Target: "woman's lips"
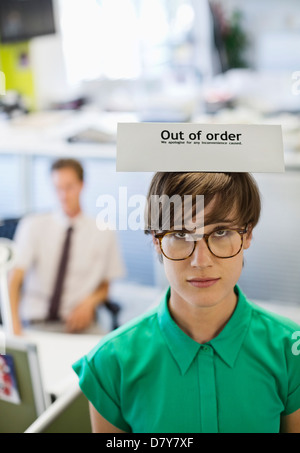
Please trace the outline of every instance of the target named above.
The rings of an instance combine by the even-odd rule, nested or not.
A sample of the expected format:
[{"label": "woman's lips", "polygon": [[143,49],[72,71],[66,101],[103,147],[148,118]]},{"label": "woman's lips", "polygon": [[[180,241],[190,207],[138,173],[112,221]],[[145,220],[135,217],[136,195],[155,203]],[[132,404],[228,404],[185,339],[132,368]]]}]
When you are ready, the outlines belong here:
[{"label": "woman's lips", "polygon": [[197,288],[206,288],[212,286],[219,281],[219,278],[194,278],[192,279],[188,279],[187,281],[193,286]]}]

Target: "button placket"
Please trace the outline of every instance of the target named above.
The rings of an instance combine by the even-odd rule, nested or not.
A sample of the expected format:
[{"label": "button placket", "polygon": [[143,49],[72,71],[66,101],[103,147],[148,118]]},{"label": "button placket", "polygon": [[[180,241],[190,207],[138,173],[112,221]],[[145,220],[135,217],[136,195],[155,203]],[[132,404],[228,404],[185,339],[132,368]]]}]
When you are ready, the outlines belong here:
[{"label": "button placket", "polygon": [[214,359],[214,352],[212,347],[208,345],[203,345],[200,349],[198,355],[199,384],[200,394],[200,405],[201,417],[202,433],[217,433],[218,431],[217,399],[215,374]]}]

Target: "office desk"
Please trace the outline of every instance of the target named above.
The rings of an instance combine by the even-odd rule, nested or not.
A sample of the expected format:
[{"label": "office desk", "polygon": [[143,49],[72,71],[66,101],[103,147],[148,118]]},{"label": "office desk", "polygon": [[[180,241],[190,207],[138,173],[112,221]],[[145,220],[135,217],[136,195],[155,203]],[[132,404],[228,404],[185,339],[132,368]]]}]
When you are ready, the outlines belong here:
[{"label": "office desk", "polygon": [[[25,329],[24,338],[31,341],[37,345],[41,371],[45,391],[49,394],[60,396],[70,389],[70,387],[77,385],[78,379],[71,367],[74,362],[92,349],[99,341],[100,337],[96,335],[76,334],[54,333]],[[256,304],[268,310],[289,318],[300,325],[300,307],[269,302],[254,300]]]},{"label": "office desk", "polygon": [[45,332],[27,329],[23,336],[37,345],[41,371],[43,381],[45,390],[48,394],[54,395],[58,397],[65,393],[72,386],[78,382],[78,378],[71,367],[74,362],[92,349],[99,341],[100,337],[96,335],[74,334],[55,333]]},{"label": "office desk", "polygon": [[[21,156],[31,156],[35,155],[55,157],[67,156],[76,158],[89,157],[93,157],[105,159],[116,159],[116,146],[117,122],[126,122],[136,121],[136,116],[130,113],[123,113],[111,114],[94,109],[86,109],[78,112],[70,111],[59,111],[39,112],[5,121],[0,121],[0,133],[1,137],[0,150],[0,154],[13,154]],[[112,137],[112,141],[84,141],[76,143],[69,143],[67,139],[89,128],[91,128],[106,133]]]},{"label": "office desk", "polygon": [[[46,392],[58,397],[64,394],[78,383],[78,378],[71,367],[74,362],[92,349],[99,341],[100,337],[96,335],[54,333],[38,331],[27,329],[25,332],[25,338],[37,344],[41,370],[42,377]],[[300,307],[289,305],[280,305],[275,303],[262,301],[252,301],[270,311],[289,318],[300,325]]]}]

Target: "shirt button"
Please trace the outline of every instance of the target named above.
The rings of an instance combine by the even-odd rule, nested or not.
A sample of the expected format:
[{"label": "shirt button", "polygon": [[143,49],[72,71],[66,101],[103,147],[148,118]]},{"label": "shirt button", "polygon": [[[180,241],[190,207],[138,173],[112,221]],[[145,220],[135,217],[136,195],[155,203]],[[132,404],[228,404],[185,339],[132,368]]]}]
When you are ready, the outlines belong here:
[{"label": "shirt button", "polygon": [[202,350],[205,352],[211,351],[210,350],[210,346],[202,346]]}]

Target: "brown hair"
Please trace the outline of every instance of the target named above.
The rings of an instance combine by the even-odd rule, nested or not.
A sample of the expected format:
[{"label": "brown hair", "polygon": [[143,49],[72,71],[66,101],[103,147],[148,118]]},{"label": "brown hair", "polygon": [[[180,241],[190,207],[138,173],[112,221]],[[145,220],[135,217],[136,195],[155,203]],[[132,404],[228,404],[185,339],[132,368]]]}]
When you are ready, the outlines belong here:
[{"label": "brown hair", "polygon": [[[261,203],[259,190],[255,180],[249,173],[210,173],[192,172],[188,173],[180,172],[158,172],[153,176],[147,196],[147,202],[145,214],[145,233],[148,234],[154,232],[151,228],[151,199],[152,195],[166,195],[171,198],[174,195],[179,195],[183,201],[184,195],[192,195],[194,200],[197,195],[204,195],[204,208],[214,199],[216,203],[214,210],[209,217],[205,216],[205,224],[224,219],[232,212],[234,207],[235,216],[234,221],[242,226],[247,224],[251,224],[251,229],[255,227],[259,220],[261,208]],[[162,214],[162,209],[160,204],[158,213],[159,219],[158,225],[160,230],[164,230],[161,222]],[[170,211],[171,221],[174,216],[174,212]]]},{"label": "brown hair", "polygon": [[84,181],[84,171],[82,166],[80,162],[74,159],[70,158],[62,158],[64,159],[59,159],[52,163],[51,168],[51,172],[62,169],[66,168],[70,168],[74,170],[80,181]]}]

